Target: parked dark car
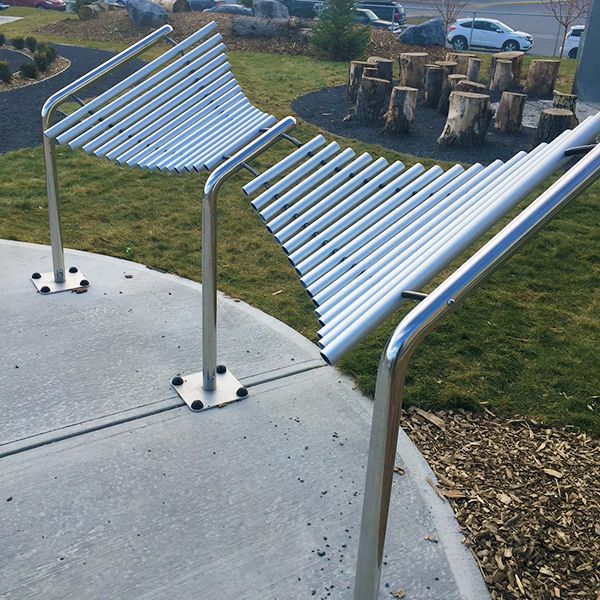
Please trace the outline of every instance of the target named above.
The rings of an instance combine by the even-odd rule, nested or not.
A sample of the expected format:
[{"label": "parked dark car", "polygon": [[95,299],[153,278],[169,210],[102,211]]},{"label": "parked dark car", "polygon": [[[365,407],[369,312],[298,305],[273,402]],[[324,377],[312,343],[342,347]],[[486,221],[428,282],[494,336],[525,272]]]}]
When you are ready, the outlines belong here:
[{"label": "parked dark car", "polygon": [[402,5],[396,2],[388,1],[383,1],[379,2],[375,1],[361,1],[356,4],[357,9],[367,9],[372,11],[380,19],[387,21],[392,21],[400,25],[406,24],[406,15],[405,10]]},{"label": "parked dark car", "polygon": [[38,8],[53,10],[66,11],[66,5],[64,0],[9,0],[11,6],[27,7]]},{"label": "parked dark car", "polygon": [[376,14],[372,11],[368,9],[363,9],[361,8],[356,10],[355,21],[358,24],[380,29],[384,29],[396,33],[400,31],[400,28],[398,24],[391,21],[387,21],[382,19],[378,19]]},{"label": "parked dark car", "polygon": [[314,0],[281,0],[282,2],[288,9],[290,16],[293,16],[311,19],[317,17],[318,13],[318,5],[319,3]]}]

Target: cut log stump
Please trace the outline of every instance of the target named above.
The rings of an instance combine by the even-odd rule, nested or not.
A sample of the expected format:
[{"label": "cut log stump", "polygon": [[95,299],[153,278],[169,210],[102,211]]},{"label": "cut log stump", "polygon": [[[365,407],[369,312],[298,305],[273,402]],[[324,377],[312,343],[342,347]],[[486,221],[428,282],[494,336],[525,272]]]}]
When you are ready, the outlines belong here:
[{"label": "cut log stump", "polygon": [[351,61],[349,69],[349,75],[347,93],[349,100],[354,103],[357,97],[363,75],[364,68],[372,67],[372,63],[365,61]]},{"label": "cut log stump", "polygon": [[476,93],[480,94],[489,95],[489,91],[487,87],[483,84],[468,80],[464,79],[457,84],[456,91]]},{"label": "cut log stump", "polygon": [[400,74],[399,79],[399,85],[417,88],[420,88],[422,85],[425,66],[429,58],[429,53],[420,52],[418,53],[404,53],[400,54],[399,59]]},{"label": "cut log stump", "polygon": [[442,88],[443,78],[443,68],[437,65],[427,64],[425,67],[424,78],[422,92],[422,100],[424,105],[431,108],[437,108],[438,103]]},{"label": "cut log stump", "polygon": [[573,128],[577,125],[577,119],[572,111],[564,109],[554,108],[549,108],[542,111],[537,130],[536,143],[549,142],[553,140],[565,130]]},{"label": "cut log stump", "polygon": [[512,62],[513,81],[515,86],[519,87],[522,74],[522,66],[525,53],[521,51],[508,51],[506,52],[501,52],[493,54],[492,56],[490,68],[490,81],[493,79],[495,70],[496,62],[499,60],[508,60]]},{"label": "cut log stump", "polygon": [[162,6],[166,11],[171,13],[188,12],[191,10],[188,0],[151,0],[156,4]]},{"label": "cut log stump", "polygon": [[384,131],[388,133],[408,133],[414,119],[418,89],[405,86],[397,86],[392,89],[388,110],[385,115]]},{"label": "cut log stump", "polygon": [[374,64],[377,69],[377,78],[388,80],[391,83],[393,80],[393,67],[394,61],[390,59],[378,56],[368,57],[368,62]]},{"label": "cut log stump", "polygon": [[476,54],[465,53],[451,52],[447,52],[446,55],[446,61],[456,62],[457,64],[455,72],[457,74],[462,74],[467,75],[469,59],[472,58],[476,58]]},{"label": "cut log stump", "polygon": [[507,133],[515,133],[521,130],[523,113],[527,96],[524,94],[504,91],[501,98],[495,117],[495,127],[500,131]]},{"label": "cut log stump", "polygon": [[384,79],[363,76],[356,103],[354,119],[361,123],[377,123],[382,117],[383,113],[388,109],[391,92],[391,83]]},{"label": "cut log stump", "polygon": [[460,81],[466,79],[466,75],[460,74],[453,74],[448,76],[446,80],[443,84],[439,99],[437,108],[439,113],[446,115],[448,114],[449,100],[451,92],[456,90]]},{"label": "cut log stump", "polygon": [[560,65],[560,60],[532,60],[530,64],[525,87],[525,93],[531,97],[542,97],[551,96],[554,89]]},{"label": "cut log stump", "polygon": [[449,75],[456,73],[457,63],[454,61],[436,61],[434,64],[441,67],[443,71],[443,79],[442,83],[444,83]]},{"label": "cut log stump", "polygon": [[577,95],[564,93],[554,90],[553,95],[553,108],[563,108],[572,111],[576,116]]},{"label": "cut log stump", "polygon": [[474,57],[470,57],[468,61],[467,74],[467,79],[473,82],[477,82],[479,78],[480,74],[481,63],[481,59]]},{"label": "cut log stump", "polygon": [[493,115],[493,111],[490,106],[489,96],[481,94],[453,91],[450,96],[448,117],[443,131],[437,141],[441,146],[466,146],[479,145],[485,142],[485,138]]},{"label": "cut log stump", "polygon": [[493,78],[490,83],[490,90],[496,90],[503,92],[512,87],[514,78],[512,68],[512,62],[509,60],[497,60],[496,63]]}]

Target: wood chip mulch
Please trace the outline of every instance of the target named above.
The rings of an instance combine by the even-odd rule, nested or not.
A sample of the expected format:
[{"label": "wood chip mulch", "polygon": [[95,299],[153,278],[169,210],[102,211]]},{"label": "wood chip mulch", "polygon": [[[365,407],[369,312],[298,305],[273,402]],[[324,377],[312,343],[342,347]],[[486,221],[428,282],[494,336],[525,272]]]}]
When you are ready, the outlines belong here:
[{"label": "wood chip mulch", "polygon": [[[169,14],[169,22],[174,27],[173,38],[179,41],[190,35],[210,21],[216,21],[228,50],[235,51],[246,51],[296,55],[317,56],[309,42],[283,38],[254,38],[234,36],[231,31],[231,23],[232,15],[197,12]],[[119,41],[123,43],[130,44],[147,34],[150,30],[138,29],[132,25],[125,10],[113,10],[99,14],[96,18],[88,20],[68,19],[39,28],[37,32],[77,40],[88,41]],[[441,47],[425,48],[400,44],[391,32],[373,29],[370,42],[365,53],[366,57],[374,55],[396,57],[402,52],[413,52],[426,51],[430,53],[432,61],[445,59],[445,50]]]},{"label": "wood chip mulch", "polygon": [[406,413],[402,426],[423,454],[436,474],[439,483],[430,482],[438,494],[450,503],[465,534],[465,542],[472,550],[494,600],[523,599],[545,600],[570,598],[600,600],[600,444],[598,440],[570,429],[556,429],[522,418],[503,419],[486,410],[482,415],[464,411],[431,413],[412,407]]}]

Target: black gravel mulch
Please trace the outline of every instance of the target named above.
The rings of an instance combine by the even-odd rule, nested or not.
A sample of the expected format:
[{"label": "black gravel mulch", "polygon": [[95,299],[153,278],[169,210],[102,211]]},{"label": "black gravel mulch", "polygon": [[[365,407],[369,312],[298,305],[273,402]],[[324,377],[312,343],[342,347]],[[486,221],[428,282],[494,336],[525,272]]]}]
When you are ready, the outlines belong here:
[{"label": "black gravel mulch", "polygon": [[[61,74],[41,82],[14,90],[0,93],[0,154],[26,147],[35,147],[41,145],[41,121],[40,112],[43,104],[49,96],[74,81],[111,57],[112,53],[106,51],[62,45],[55,45],[58,54],[70,60],[72,65]],[[138,69],[143,63],[135,59],[81,93],[84,98],[96,96],[113,85],[127,75]]]},{"label": "black gravel mulch", "polygon": [[303,119],[336,135],[353,138],[366,143],[375,143],[399,152],[442,161],[472,164],[476,162],[486,165],[497,159],[507,160],[520,150],[530,150],[534,143],[536,130],[532,128],[523,128],[519,134],[499,133],[490,125],[485,144],[471,148],[448,148],[438,145],[436,141],[443,129],[446,118],[435,110],[418,105],[412,129],[409,134],[390,135],[383,133],[382,126],[366,126],[342,119],[351,112],[352,104],[347,100],[345,86],[324,89],[301,96],[293,102],[292,109]]},{"label": "black gravel mulch", "polygon": [[0,48],[0,62],[7,62],[13,72],[17,71],[23,63],[28,62],[32,62],[31,58],[19,52],[3,48]]}]

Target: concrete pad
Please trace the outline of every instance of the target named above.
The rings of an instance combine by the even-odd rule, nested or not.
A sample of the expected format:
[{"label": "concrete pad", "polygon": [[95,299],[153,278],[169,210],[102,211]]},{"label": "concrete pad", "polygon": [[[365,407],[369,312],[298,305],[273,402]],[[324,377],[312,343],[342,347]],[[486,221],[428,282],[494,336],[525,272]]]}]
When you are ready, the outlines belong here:
[{"label": "concrete pad", "polygon": [[1,16],[0,16],[0,25],[5,24],[7,24],[22,19],[22,17]]},{"label": "concrete pad", "polygon": [[[251,390],[249,398],[220,410],[192,413],[167,388],[172,369],[196,369],[200,348],[200,285],[124,261],[77,252],[69,253],[93,284],[87,294],[38,295],[26,277],[50,256],[46,247],[0,241],[0,264],[7,284],[1,300],[0,421],[4,443],[0,448],[0,597],[9,600],[117,599],[282,600],[306,598],[349,599],[353,585],[372,404],[353,388],[352,382],[321,362],[316,348],[293,330],[245,304],[221,297],[221,351]],[[489,596],[473,558],[461,542],[461,534],[449,505],[439,498],[426,481],[435,477],[408,437],[401,430],[397,461],[406,471],[394,481],[381,599],[402,588],[408,599],[481,600]]]}]

